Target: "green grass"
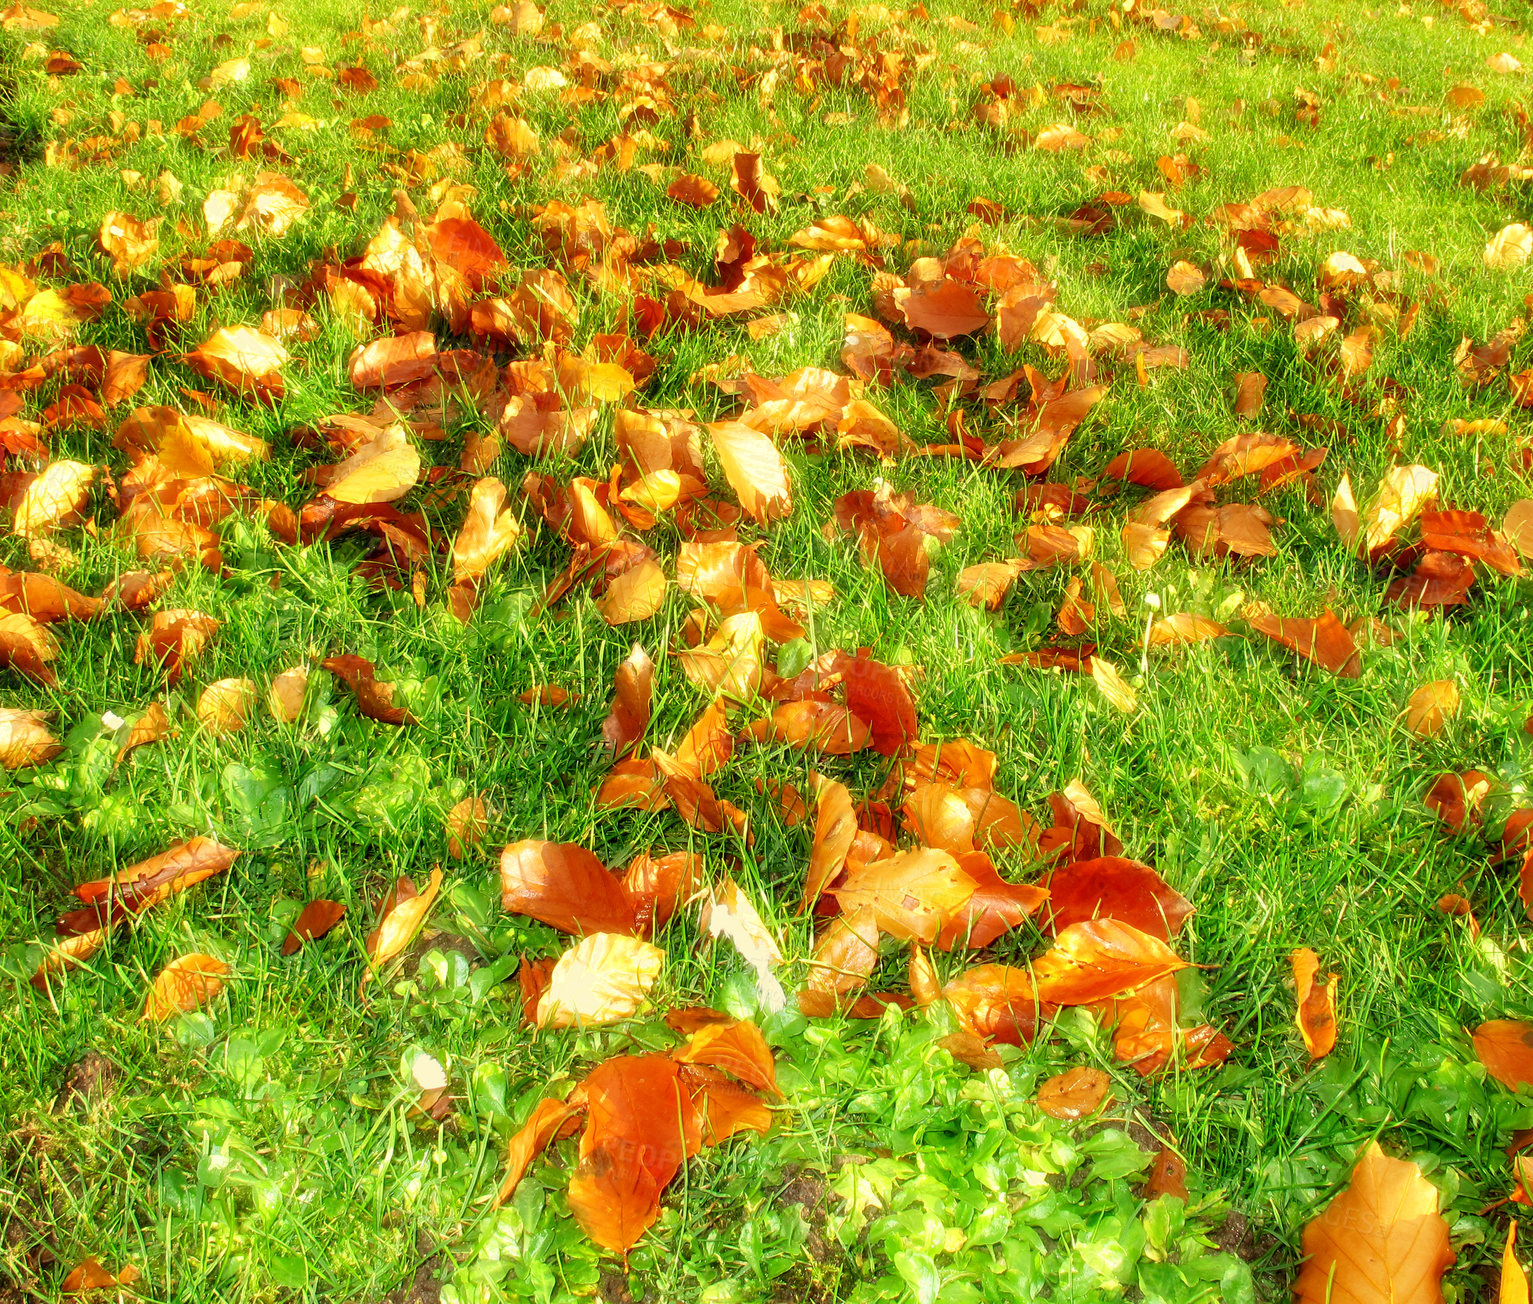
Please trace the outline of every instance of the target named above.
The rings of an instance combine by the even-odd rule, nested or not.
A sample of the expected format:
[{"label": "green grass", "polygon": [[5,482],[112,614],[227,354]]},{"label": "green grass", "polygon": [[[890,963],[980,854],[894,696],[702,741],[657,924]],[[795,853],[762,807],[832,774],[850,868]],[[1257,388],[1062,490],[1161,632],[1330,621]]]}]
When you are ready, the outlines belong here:
[{"label": "green grass", "polygon": [[[508,1137],[535,1103],[612,1053],[671,1044],[657,1012],[694,1002],[754,1013],[749,973],[685,911],[669,928],[654,1017],[604,1030],[528,1034],[508,958],[558,954],[554,932],[499,910],[492,849],[525,836],[579,842],[617,866],[643,850],[696,849],[713,877],[735,874],[783,938],[791,990],[813,939],[797,903],[810,833],[783,826],[757,780],[809,783],[810,761],[779,745],[741,749],[715,786],[751,815],[755,844],[695,833],[673,815],[598,812],[591,797],[607,766],[595,749],[615,670],[637,638],[658,665],[651,742],[674,742],[707,702],[670,657],[689,606],[675,591],[652,621],[612,630],[583,592],[531,614],[569,549],[527,511],[528,541],[494,570],[472,623],[447,613],[445,552],[424,605],[363,583],[358,543],[288,548],[242,517],[222,526],[226,573],[183,570],[162,605],[207,610],[224,628],[168,702],[181,734],[119,765],[99,721],[165,696],[159,675],[132,663],[139,617],[63,626],[56,689],[0,669],[0,704],[56,710],[66,755],[0,789],[0,1301],[55,1297],[64,1272],[87,1254],[140,1268],[148,1301],[378,1300],[424,1269],[459,1301],[588,1297],[710,1301],[1061,1298],[1284,1299],[1303,1228],[1372,1137],[1419,1161],[1442,1192],[1459,1254],[1452,1299],[1491,1299],[1512,1179],[1503,1148],[1533,1109],[1484,1077],[1464,1030],[1489,1017],[1533,1017],[1525,917],[1511,867],[1495,868],[1478,836],[1447,837],[1419,798],[1437,772],[1479,767],[1524,805],[1533,745],[1533,583],[1488,575],[1449,618],[1400,614],[1299,489],[1273,495],[1275,558],[1192,565],[1180,544],[1144,575],[1120,555],[1121,505],[1096,518],[1098,558],[1118,576],[1130,614],[1096,636],[1140,694],[1135,715],[1114,713],[1089,680],[998,663],[1048,637],[1067,573],[1023,575],[1000,613],[975,612],[952,592],[962,566],[1015,554],[1015,474],[952,461],[809,454],[790,448],[795,510],[759,536],[772,574],[835,584],[811,641],[916,666],[923,739],[968,737],[1000,754],[997,788],[1034,814],[1071,778],[1086,782],[1126,843],[1198,907],[1182,936],[1186,1004],[1236,1043],[1227,1067],[1141,1079],[1112,1061],[1111,1039],[1072,1015],[989,1077],[966,1071],[933,1043],[953,1028],[946,1013],[891,1014],[874,1024],[765,1019],[787,1094],[772,1136],[733,1141],[690,1162],[627,1268],[583,1239],[563,1204],[570,1155],[556,1146],[499,1215],[488,1213]],[[892,271],[972,230],[1058,278],[1058,308],[1085,323],[1132,320],[1150,342],[1188,348],[1188,368],[1119,376],[1048,478],[1095,476],[1120,450],[1152,444],[1191,475],[1219,441],[1251,427],[1230,410],[1235,372],[1268,375],[1262,428],[1328,447],[1323,502],[1345,469],[1363,497],[1395,459],[1439,470],[1442,501],[1492,517],[1533,491],[1515,445],[1528,429],[1503,380],[1469,391],[1452,367],[1461,337],[1482,343],[1524,313],[1533,275],[1486,272],[1479,251],[1500,226],[1527,217],[1526,187],[1481,193],[1457,181],[1482,156],[1522,161],[1524,79],[1484,67],[1503,48],[1528,61],[1523,14],[1482,34],[1445,6],[1246,6],[1247,41],[1198,13],[1196,41],[1113,24],[1098,0],[997,26],[987,7],[933,2],[925,19],[862,15],[859,41],[924,56],[907,85],[909,123],[887,126],[854,81],[802,94],[775,34],[810,24],[795,5],[708,4],[669,41],[638,11],[554,1],[541,39],[511,37],[480,4],[411,14],[359,40],[360,8],[276,5],[291,31],[266,38],[267,8],[236,19],[222,1],[165,26],[163,61],[96,5],[60,5],[56,31],[0,34],[0,142],[22,142],[0,195],[0,261],[19,265],[58,241],[80,280],[101,279],[118,301],[80,341],[148,352],[122,301],[153,286],[160,260],[120,281],[94,243],[107,210],[154,216],[153,179],[169,169],[186,187],[161,229],[163,260],[197,248],[202,197],[225,176],[269,165],[227,157],[228,124],[257,115],[313,208],[286,237],[260,239],[245,277],[199,305],[135,402],[177,404],[206,383],[175,357],[220,324],[258,322],[281,278],[302,281],[317,258],[356,255],[395,206],[388,162],[455,143],[474,211],[517,269],[548,265],[531,206],[598,197],[617,226],[688,245],[678,262],[708,280],[717,232],[739,219],[772,251],[818,216],[846,211],[897,237]],[[1289,234],[1263,274],[1313,301],[1315,268],[1337,248],[1395,269],[1421,317],[1407,341],[1384,330],[1355,404],[1294,348],[1291,329],[1252,301],[1215,288],[1183,300],[1164,289],[1171,262],[1228,256],[1208,213],[1286,183],[1351,216],[1351,230]],[[554,141],[583,156],[622,129],[622,93],[572,108],[553,92],[522,97],[545,152],[515,181],[485,147],[473,86],[570,61],[565,38],[591,20],[610,89],[647,61],[669,60],[673,111],[647,128],[670,148],[639,157],[726,179],[698,158],[718,138],[760,149],[783,194],[775,214],[682,208],[639,171],[558,180]],[[661,367],[638,401],[719,416],[731,400],[693,374],[733,354],[764,377],[839,362],[844,312],[872,313],[871,270],[841,258],[780,333],[752,342],[739,320],[650,342]],[[160,906],[44,998],[25,984],[70,889],[202,832],[246,850],[234,870]],[[1398,637],[1364,652],[1360,679],[1334,679],[1261,642],[1231,638],[1141,663],[1134,647],[1151,592],[1167,611],[1381,614]],[[372,658],[421,719],[402,731],[371,723],[322,672],[306,722],[209,738],[192,712],[201,686],[343,651]],[[229,399],[220,418],[274,444],[244,481],[295,508],[307,497],[295,429],[373,403],[347,384],[348,327],[320,309],[274,409]],[[836,496],[880,477],[965,521],[935,565],[924,603],[894,595],[848,541],[821,535]],[[1047,88],[1069,81],[1101,90],[1083,153],[1046,154],[974,123],[978,83],[1002,73],[1045,97],[1012,120],[1018,132],[1072,119]],[[442,862],[445,898],[407,962],[358,996],[374,903],[398,874],[422,879]],[[1055,221],[1105,190],[1165,189],[1154,160],[1181,149],[1204,175],[1167,199],[1200,220],[1173,232],[1127,205],[1106,237],[1076,238]],[[1342,976],[1339,1048],[1312,1068],[1293,1028],[1288,953],[1305,944]],[[227,996],[159,1030],[137,1023],[147,982],[169,958],[195,949],[232,965]],[[1039,1081],[1077,1062],[1113,1073],[1108,1122],[1056,1124],[1030,1104]],[[112,542],[105,496],[62,579],[90,593],[135,562]],[[919,444],[947,438],[932,382],[906,381],[870,396]],[[418,1048],[446,1064],[458,1108],[441,1127],[409,1118],[408,1062]],[[1457,681],[1465,708],[1438,739],[1411,737],[1398,715],[1418,684]],[[1188,1159],[1189,1206],[1136,1199],[1152,1135]],[[444,814],[472,792],[494,805],[488,853],[447,860]],[[277,948],[301,902],[319,895],[351,907],[332,938],[283,960]],[[421,91],[401,90],[395,63],[482,33],[482,53]],[[47,167],[41,147],[109,134],[114,110],[142,130],[101,164]],[[223,60],[249,54],[251,78],[212,94],[224,111],[191,143],[172,129],[210,97],[195,82]],[[300,45],[373,69],[381,88],[358,96],[304,74]],[[571,281],[581,306],[573,345],[618,327],[624,302]],[[1046,356],[979,338],[957,345],[990,380]],[[125,470],[111,443],[108,431],[58,430],[54,454]],[[605,414],[584,453],[537,469],[605,478],[615,449]],[[455,468],[464,437],[494,423],[465,404],[424,457]],[[314,132],[278,128],[277,76],[298,78]],[[70,1100],[60,1089],[88,1052],[112,1062],[103,1090]],[[391,118],[382,155],[358,149],[346,123],[374,112]],[[1484,931],[1477,942],[1434,905],[1449,890],[1471,898]],[[876,757],[828,764],[859,796],[883,777]],[[524,707],[516,695],[539,683],[580,693],[571,710]],[[50,79],[27,41],[72,52],[84,71]],[[1402,387],[1398,447],[1376,409],[1388,376]],[[1505,419],[1509,434],[1444,435],[1457,417]],[[646,537],[670,571],[680,535],[668,520]],[[974,403],[968,429],[1002,438],[1005,415]],[[1463,82],[1485,91],[1483,107],[1460,114],[1443,97]],[[1027,928],[994,949],[1015,964],[1040,948]],[[1194,95],[1207,141],[1175,143]],[[1005,206],[994,229],[964,212],[976,196]],[[906,199],[867,187],[869,163],[907,187]],[[25,543],[6,534],[0,563],[30,570]],[[1296,87],[1319,98],[1318,126],[1295,117]],[[514,490],[530,463],[511,453],[494,470]],[[1402,260],[1409,249],[1441,259],[1435,279]],[[1045,43],[1034,28],[1069,19],[1068,39]],[[1194,315],[1227,308],[1228,330]],[[938,955],[944,978],[970,962]]]}]

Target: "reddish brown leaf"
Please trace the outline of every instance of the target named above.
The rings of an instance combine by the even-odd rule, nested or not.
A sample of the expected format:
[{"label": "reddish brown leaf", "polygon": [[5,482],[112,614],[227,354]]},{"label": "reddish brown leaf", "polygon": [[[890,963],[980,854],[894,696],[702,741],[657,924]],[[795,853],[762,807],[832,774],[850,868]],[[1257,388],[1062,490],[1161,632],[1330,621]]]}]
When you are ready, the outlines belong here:
[{"label": "reddish brown leaf", "polygon": [[285,956],[291,956],[307,942],[324,936],[336,926],[346,913],[346,906],[342,903],[330,900],[318,899],[309,902],[305,905],[283,943],[281,953]]},{"label": "reddish brown leaf", "polygon": [[637,931],[638,913],[633,897],[619,879],[603,865],[591,851],[578,845],[527,839],[504,847],[500,861],[501,903],[507,911],[528,916],[575,936],[603,933],[633,934]]},{"label": "reddish brown leaf", "polygon": [[1098,918],[1116,919],[1163,941],[1171,940],[1194,910],[1190,903],[1164,883],[1150,866],[1114,855],[1074,862],[1052,873],[1045,883],[1049,893],[1046,911],[1050,928],[1056,932],[1075,924]]},{"label": "reddish brown leaf", "polygon": [[406,708],[394,705],[395,686],[391,683],[376,681],[373,664],[364,658],[351,654],[343,654],[326,658],[320,666],[343,680],[354,694],[360,711],[366,717],[395,726],[411,725],[418,723]]}]

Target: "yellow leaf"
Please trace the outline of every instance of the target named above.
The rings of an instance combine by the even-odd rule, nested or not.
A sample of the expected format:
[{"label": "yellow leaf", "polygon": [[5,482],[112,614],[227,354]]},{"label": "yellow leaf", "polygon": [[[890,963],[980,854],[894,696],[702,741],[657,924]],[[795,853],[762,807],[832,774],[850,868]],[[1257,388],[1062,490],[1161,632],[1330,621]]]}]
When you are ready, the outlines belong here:
[{"label": "yellow leaf", "polygon": [[536,1022],[538,1027],[563,1028],[615,1022],[632,1016],[639,1008],[659,974],[664,961],[664,951],[645,941],[620,934],[598,933],[585,938],[562,955],[552,971],[547,988],[538,1003]]},{"label": "yellow leaf", "polygon": [[1459,691],[1453,680],[1441,680],[1424,684],[1412,693],[1403,714],[1405,726],[1410,732],[1422,737],[1433,737],[1442,732],[1448,720],[1458,712],[1461,700]]}]

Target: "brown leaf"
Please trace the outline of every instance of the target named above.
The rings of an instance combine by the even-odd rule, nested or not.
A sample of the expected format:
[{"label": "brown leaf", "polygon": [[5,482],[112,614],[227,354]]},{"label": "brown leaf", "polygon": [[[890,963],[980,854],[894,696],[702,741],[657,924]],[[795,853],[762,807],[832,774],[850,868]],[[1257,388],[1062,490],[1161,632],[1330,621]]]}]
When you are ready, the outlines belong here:
[{"label": "brown leaf", "polygon": [[373,664],[364,658],[350,653],[329,657],[321,662],[321,667],[342,679],[355,695],[359,711],[366,717],[395,726],[411,725],[418,723],[406,708],[394,705],[395,684],[377,681]]},{"label": "brown leaf", "polygon": [[1291,962],[1296,990],[1296,1024],[1312,1059],[1322,1058],[1334,1048],[1337,1035],[1335,997],[1339,976],[1333,973],[1324,982],[1317,985],[1314,980],[1319,968],[1318,958],[1312,949],[1303,948],[1292,952]]},{"label": "brown leaf", "polygon": [[958,1022],[965,1032],[979,1039],[1020,1046],[1029,1044],[1036,1034],[1040,1020],[1052,1017],[1055,1008],[1039,1001],[1028,970],[990,963],[970,969],[944,987],[943,994],[953,1009]]},{"label": "brown leaf", "polygon": [[1050,928],[1056,932],[1075,924],[1098,918],[1117,919],[1163,941],[1171,940],[1194,910],[1189,902],[1163,882],[1150,866],[1114,855],[1087,860],[1077,860],[1056,871],[1045,882],[1049,895],[1047,907]]},{"label": "brown leaf", "polygon": [[1353,1171],[1350,1184],[1304,1230],[1302,1246],[1305,1259],[1293,1289],[1296,1304],[1431,1304],[1442,1299],[1439,1281],[1456,1259],[1449,1243],[1449,1224],[1438,1212],[1439,1194],[1414,1162],[1388,1158],[1376,1142],[1370,1142]]},{"label": "brown leaf", "polygon": [[236,391],[271,399],[280,398],[285,390],[281,368],[291,357],[280,341],[255,328],[236,326],[218,328],[194,351],[186,355],[184,360],[208,379],[221,383]]},{"label": "brown leaf", "polygon": [[833,780],[821,779],[818,786],[816,822],[812,850],[802,898],[799,907],[799,914],[813,907],[823,890],[833,882],[843,869],[857,833],[857,824],[850,793],[846,786]]},{"label": "brown leaf", "polygon": [[1186,1162],[1169,1147],[1162,1147],[1156,1155],[1150,1169],[1150,1173],[1142,1193],[1144,1199],[1149,1200],[1164,1196],[1175,1196],[1185,1201],[1191,1199],[1185,1183]]},{"label": "brown leaf", "polygon": [[1201,291],[1207,283],[1207,276],[1199,267],[1185,261],[1177,261],[1167,273],[1166,284],[1173,293],[1179,296],[1185,296],[1195,294]]},{"label": "brown leaf", "polygon": [[1205,617],[1190,613],[1177,613],[1154,622],[1148,632],[1146,647],[1167,647],[1206,641],[1228,635],[1229,630],[1217,622]]},{"label": "brown leaf", "polygon": [[45,711],[6,707],[0,707],[0,766],[9,771],[44,764],[51,760],[63,750],[62,745],[46,727],[52,713]]},{"label": "brown leaf", "polygon": [[871,735],[870,727],[843,705],[811,700],[784,703],[775,708],[769,720],[755,722],[748,731],[759,741],[777,741],[822,755],[840,756],[853,754],[867,745]]},{"label": "brown leaf", "polygon": [[425,890],[420,893],[411,879],[402,877],[396,883],[393,891],[383,904],[377,926],[366,939],[365,948],[371,966],[369,973],[380,969],[404,950],[420,927],[440,892],[442,877],[441,867],[434,867]]},{"label": "brown leaf", "polygon": [[843,883],[836,890],[836,897],[849,916],[867,908],[880,931],[903,940],[917,940],[930,944],[974,893],[976,885],[949,852],[927,848],[903,852],[865,864],[851,866]]},{"label": "brown leaf", "polygon": [[1440,680],[1424,684],[1413,692],[1403,713],[1405,726],[1408,731],[1421,737],[1434,737],[1441,733],[1449,720],[1459,711],[1461,698],[1454,680]]},{"label": "brown leaf", "polygon": [[654,665],[641,646],[636,643],[616,672],[614,698],[608,715],[602,724],[602,737],[614,756],[620,758],[635,748],[642,739],[650,721]]},{"label": "brown leaf", "polygon": [[347,908],[343,903],[322,899],[317,899],[306,903],[286,937],[281,948],[282,955],[289,956],[295,953],[307,942],[324,936],[336,926],[344,916]]},{"label": "brown leaf", "polygon": [[531,917],[575,936],[598,933],[635,933],[638,924],[635,902],[623,884],[591,851],[578,845],[526,839],[505,847],[500,858],[501,903],[506,911]]},{"label": "brown leaf", "polygon": [[975,288],[947,277],[942,277],[934,281],[921,282],[912,288],[901,287],[895,290],[895,301],[908,326],[938,339],[945,340],[975,333],[988,325],[991,319]]},{"label": "brown leaf", "polygon": [[1036,1099],[1040,1110],[1051,1117],[1063,1120],[1077,1120],[1094,1113],[1112,1098],[1107,1094],[1110,1083],[1108,1075],[1100,1069],[1078,1066],[1047,1079],[1040,1087]]},{"label": "brown leaf", "polygon": [[[82,928],[92,929],[108,922],[114,922],[128,913],[141,913],[176,893],[227,870],[242,853],[205,837],[196,837],[169,848],[164,852],[120,871],[111,877],[79,884],[72,891],[89,908],[79,913]],[[73,927],[74,916],[65,916],[71,923],[70,931],[80,931]]]},{"label": "brown leaf", "polygon": [[498,478],[486,477],[475,482],[470,492],[469,510],[452,548],[453,573],[455,582],[480,579],[492,563],[514,546],[521,533],[521,527],[514,513],[506,504],[507,488]]},{"label": "brown leaf", "polygon": [[509,1140],[507,1152],[506,1175],[492,1203],[492,1208],[497,1208],[511,1197],[530,1164],[579,1111],[577,1107],[555,1098],[546,1098],[537,1103],[527,1121]]},{"label": "brown leaf", "polygon": [[[94,1290],[128,1287],[138,1280],[140,1273],[136,1267],[128,1264],[115,1276],[102,1266],[96,1257],[90,1255],[67,1274],[59,1288],[62,1293],[73,1294]],[[17,13],[17,7],[6,11],[5,25],[8,29],[12,27],[11,17]],[[38,11],[25,11],[34,14]],[[39,15],[46,18],[52,15]]]},{"label": "brown leaf", "polygon": [[213,999],[222,990],[228,967],[223,961],[205,954],[194,953],[181,956],[168,963],[155,978],[141,1017],[142,1021],[163,1022],[177,1014],[193,1010]]},{"label": "brown leaf", "polygon": [[1256,614],[1250,619],[1251,628],[1327,670],[1345,678],[1358,678],[1361,673],[1360,661],[1352,635],[1328,608],[1317,618],[1283,618],[1267,614]]}]

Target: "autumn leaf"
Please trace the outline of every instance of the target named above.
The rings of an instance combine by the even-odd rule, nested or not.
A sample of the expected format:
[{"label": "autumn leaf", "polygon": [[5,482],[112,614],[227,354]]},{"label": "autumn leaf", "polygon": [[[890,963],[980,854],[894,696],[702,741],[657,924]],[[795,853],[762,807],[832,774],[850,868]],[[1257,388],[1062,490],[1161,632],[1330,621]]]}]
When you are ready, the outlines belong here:
[{"label": "autumn leaf", "polygon": [[655,667],[641,645],[635,644],[615,674],[615,691],[611,708],[602,726],[602,737],[614,756],[620,758],[635,748],[642,739],[650,721],[650,703]]},{"label": "autumn leaf", "polygon": [[411,941],[435,902],[441,887],[442,875],[440,867],[434,867],[424,891],[418,891],[412,879],[401,877],[381,906],[377,927],[367,936],[365,947],[370,963],[369,975],[397,957]]},{"label": "autumn leaf", "polygon": [[1129,992],[1185,967],[1187,963],[1169,949],[1166,943],[1126,923],[1111,919],[1099,919],[1070,925],[1058,932],[1053,947],[1035,961],[1033,971],[1039,997],[1047,1003],[1061,1005],[1087,1004]]},{"label": "autumn leaf", "polygon": [[83,1260],[66,1275],[58,1288],[65,1294],[76,1294],[90,1291],[130,1287],[141,1275],[137,1268],[127,1264],[115,1275],[102,1266],[96,1256],[89,1256]]},{"label": "autumn leaf", "polygon": [[970,969],[943,987],[943,994],[964,1031],[986,1043],[992,1040],[1011,1045],[1027,1045],[1032,1041],[1042,1020],[1052,1016],[1055,1007],[1040,1002],[1028,970],[995,963]]},{"label": "autumn leaf", "polygon": [[342,903],[321,898],[306,903],[286,937],[281,948],[282,955],[289,956],[296,952],[307,942],[323,937],[337,925],[346,913],[346,906]]},{"label": "autumn leaf", "polygon": [[1476,1052],[1489,1074],[1514,1092],[1525,1086],[1533,1086],[1533,1024],[1514,1020],[1493,1020],[1480,1025],[1473,1033],[1473,1041]]},{"label": "autumn leaf", "polygon": [[0,766],[8,771],[45,764],[61,752],[64,748],[47,727],[52,713],[41,710],[6,707],[0,707]]},{"label": "autumn leaf", "polygon": [[1086,860],[1076,860],[1053,872],[1044,882],[1049,896],[1045,907],[1052,929],[1056,931],[1097,918],[1116,919],[1165,942],[1174,937],[1194,909],[1188,901],[1167,885],[1150,866],[1115,855]]},{"label": "autumn leaf", "polygon": [[588,850],[576,844],[529,840],[507,845],[500,857],[501,906],[512,913],[523,914],[576,936],[598,933],[635,933],[637,924],[636,905],[621,881]]},{"label": "autumn leaf", "polygon": [[635,937],[596,931],[560,955],[536,1009],[535,1022],[539,1028],[566,1028],[605,1024],[630,1018],[638,1011],[664,964],[664,951]]},{"label": "autumn leaf", "polygon": [[1501,1261],[1501,1278],[1499,1290],[1499,1304],[1529,1304],[1530,1292],[1528,1277],[1516,1255],[1517,1220],[1509,1220],[1506,1240]]},{"label": "autumn leaf", "polygon": [[406,708],[394,704],[395,684],[376,680],[374,667],[370,661],[351,653],[325,658],[320,666],[340,678],[354,694],[361,713],[369,718],[395,726],[409,725],[418,723]]},{"label": "autumn leaf", "polygon": [[194,1010],[212,1000],[222,990],[228,967],[222,960],[199,952],[178,957],[167,964],[155,978],[141,1017],[142,1021],[163,1022],[177,1014]]},{"label": "autumn leaf", "polygon": [[1320,962],[1312,949],[1304,948],[1292,952],[1291,961],[1296,991],[1296,1024],[1312,1059],[1322,1058],[1334,1048],[1337,1034],[1335,999],[1339,975],[1331,974],[1320,984],[1314,982]]},{"label": "autumn leaf", "polygon": [[1369,1143],[1352,1172],[1351,1181],[1305,1229],[1302,1243],[1304,1262],[1293,1288],[1296,1304],[1429,1304],[1442,1299],[1439,1282],[1456,1258],[1449,1244],[1449,1225],[1438,1211],[1439,1195],[1415,1163],[1386,1156],[1376,1141]]},{"label": "autumn leaf", "polygon": [[471,489],[468,513],[452,547],[453,574],[456,582],[480,579],[493,562],[514,546],[521,533],[521,527],[514,513],[506,504],[507,491],[503,482],[491,476],[476,481]]},{"label": "autumn leaf", "polygon": [[1077,1120],[1094,1113],[1111,1099],[1108,1093],[1110,1082],[1108,1075],[1099,1069],[1077,1066],[1048,1079],[1040,1085],[1036,1101],[1041,1111],[1053,1118],[1064,1120]]},{"label": "autumn leaf", "polygon": [[291,357],[280,341],[251,326],[219,327],[197,349],[186,355],[184,360],[208,379],[219,382],[236,391],[273,399],[280,398],[285,390],[281,368]]},{"label": "autumn leaf", "polygon": [[746,512],[759,523],[764,524],[787,515],[791,508],[792,500],[784,461],[776,447],[768,436],[738,421],[724,421],[710,424],[707,429],[728,481]]},{"label": "autumn leaf", "polygon": [[253,681],[243,678],[227,678],[208,685],[199,696],[196,708],[197,718],[202,727],[214,736],[238,732],[245,727],[259,697],[259,691]]},{"label": "autumn leaf", "polygon": [[1342,678],[1358,678],[1361,673],[1360,661],[1353,635],[1327,608],[1319,618],[1283,618],[1268,614],[1254,614],[1249,622],[1256,631]]},{"label": "autumn leaf", "polygon": [[962,871],[956,858],[945,851],[928,848],[900,853],[859,866],[850,867],[843,883],[836,890],[836,897],[848,915],[867,908],[881,931],[903,940],[917,940],[930,944],[975,891],[975,882]]},{"label": "autumn leaf", "polygon": [[840,874],[857,833],[856,819],[850,792],[845,785],[830,779],[821,779],[818,785],[816,807],[816,819],[811,856],[798,913],[812,908],[822,892]]},{"label": "autumn leaf", "polygon": [[1451,718],[1458,713],[1461,699],[1456,683],[1450,679],[1425,683],[1413,692],[1403,713],[1405,727],[1412,733],[1422,737],[1433,737],[1441,733]]},{"label": "autumn leaf", "polygon": [[524,1174],[533,1161],[564,1127],[580,1113],[579,1108],[556,1098],[546,1098],[538,1102],[528,1119],[509,1141],[507,1152],[506,1175],[491,1206],[497,1208],[511,1197]]},{"label": "autumn leaf", "polygon": [[108,878],[81,883],[73,889],[74,894],[88,908],[61,921],[60,930],[94,929],[104,923],[114,922],[129,913],[141,913],[173,895],[229,869],[242,852],[201,836],[176,844],[157,855],[128,867]]}]

